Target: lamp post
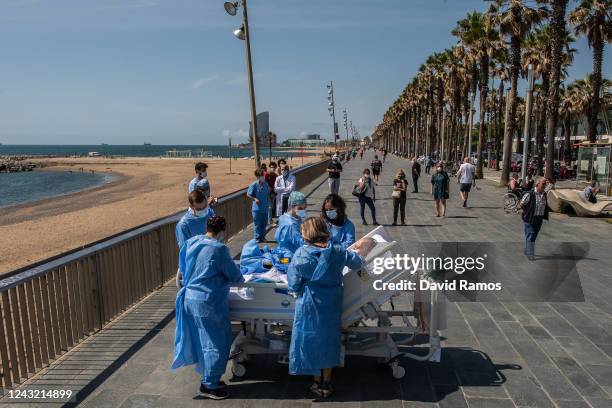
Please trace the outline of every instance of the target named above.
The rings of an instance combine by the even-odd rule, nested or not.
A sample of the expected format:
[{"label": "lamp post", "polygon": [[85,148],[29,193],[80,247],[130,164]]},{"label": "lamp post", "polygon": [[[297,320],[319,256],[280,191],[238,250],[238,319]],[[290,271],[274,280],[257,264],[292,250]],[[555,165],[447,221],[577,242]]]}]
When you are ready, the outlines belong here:
[{"label": "lamp post", "polygon": [[334,98],[333,85],[333,81],[331,81],[327,84],[328,94],[328,109],[330,113],[331,119],[332,117],[333,130],[334,146],[337,150],[337,133],[338,128],[335,117],[335,107]]},{"label": "lamp post", "polygon": [[343,118],[344,122],[343,122],[346,133],[347,143],[347,147],[348,147],[350,143],[349,139],[348,120],[348,116],[347,111],[345,108],[343,111]]},{"label": "lamp post", "polygon": [[247,0],[241,0],[234,2],[225,2],[224,7],[227,13],[231,16],[236,16],[238,7],[242,7],[243,11],[243,21],[242,26],[233,32],[238,39],[245,41],[247,70],[249,89],[251,120],[251,129],[253,148],[253,152],[255,157],[256,167],[260,168],[260,161],[258,145],[256,113],[255,94],[253,79],[252,63],[251,58],[250,39],[247,8]]}]

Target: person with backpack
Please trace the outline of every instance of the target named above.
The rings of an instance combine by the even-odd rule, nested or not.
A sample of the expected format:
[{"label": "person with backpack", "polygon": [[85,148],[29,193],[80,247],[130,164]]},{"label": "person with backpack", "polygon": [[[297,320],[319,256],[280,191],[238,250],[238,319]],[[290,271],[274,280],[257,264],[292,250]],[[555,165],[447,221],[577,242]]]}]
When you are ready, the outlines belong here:
[{"label": "person with backpack", "polygon": [[370,170],[366,168],[363,172],[363,176],[359,180],[352,194],[358,197],[360,205],[360,214],[362,219],[363,225],[368,225],[368,224],[365,218],[365,206],[367,205],[370,209],[373,225],[379,225],[376,219],[376,211],[374,203],[376,199],[375,190],[375,184],[371,177]]},{"label": "person with backpack", "polygon": [[543,223],[543,220],[548,220],[549,216],[549,211],[547,203],[546,180],[540,177],[535,184],[534,188],[523,195],[519,205],[522,210],[522,219],[524,223],[525,245],[524,253],[530,261],[535,259],[535,242]]}]

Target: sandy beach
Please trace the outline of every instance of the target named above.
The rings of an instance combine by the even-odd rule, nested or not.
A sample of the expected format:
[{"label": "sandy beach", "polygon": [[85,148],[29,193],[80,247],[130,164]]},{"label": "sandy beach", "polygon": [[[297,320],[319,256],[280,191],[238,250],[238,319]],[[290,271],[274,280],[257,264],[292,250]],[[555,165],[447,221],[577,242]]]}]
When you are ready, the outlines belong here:
[{"label": "sandy beach", "polygon": [[[139,225],[171,214],[187,208],[187,185],[194,176],[193,166],[198,159],[124,158],[117,159],[95,158],[57,158],[44,160],[49,166],[47,171],[62,170],[104,172],[117,175],[117,179],[112,183],[85,191],[28,204],[0,209],[0,275],[35,262],[90,243]],[[204,159],[209,164],[208,175],[213,195],[219,197],[245,187],[253,180],[254,160],[232,160],[232,170],[235,174],[229,175],[229,159]],[[287,162],[294,168],[306,163],[319,160],[319,156],[295,157]]]}]

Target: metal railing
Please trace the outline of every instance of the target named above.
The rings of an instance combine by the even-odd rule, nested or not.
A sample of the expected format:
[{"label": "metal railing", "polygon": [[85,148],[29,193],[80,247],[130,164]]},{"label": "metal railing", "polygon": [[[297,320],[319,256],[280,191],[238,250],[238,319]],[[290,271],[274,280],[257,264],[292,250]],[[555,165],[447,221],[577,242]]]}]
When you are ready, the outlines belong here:
[{"label": "metal railing", "polygon": [[[181,212],[138,227],[80,249],[71,251],[8,274],[0,282],[0,389],[20,384],[89,336],[98,331],[120,314],[145,297],[158,289],[175,275],[178,262],[178,250],[175,237],[175,225],[182,216]],[[245,195],[246,188],[220,198],[215,208],[216,213],[225,216],[227,220],[227,237],[236,234],[252,223],[251,202]],[[325,160],[301,167],[294,172],[298,188],[305,186],[321,175],[329,162]]]}]

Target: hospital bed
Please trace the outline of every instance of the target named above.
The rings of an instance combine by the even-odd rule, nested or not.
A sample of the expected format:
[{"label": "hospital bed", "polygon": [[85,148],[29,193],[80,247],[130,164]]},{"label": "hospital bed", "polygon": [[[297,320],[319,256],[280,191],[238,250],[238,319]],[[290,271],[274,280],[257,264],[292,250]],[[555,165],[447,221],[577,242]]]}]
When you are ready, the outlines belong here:
[{"label": "hospital bed", "polygon": [[[388,364],[394,378],[401,379],[406,371],[398,364],[401,356],[421,361],[440,361],[440,348],[439,330],[445,329],[445,298],[435,291],[414,291],[414,301],[410,310],[397,310],[392,302],[394,298],[404,292],[394,291],[381,291],[373,289],[373,280],[379,280],[383,283],[420,279],[424,277],[401,270],[386,271],[378,275],[373,272],[373,262],[376,257],[390,258],[397,243],[392,240],[381,225],[366,235],[377,242],[366,257],[364,266],[359,270],[351,271],[345,268],[343,279],[344,293],[342,319],[343,340],[342,345],[343,356],[364,356],[376,358],[379,362]],[[241,290],[244,297],[230,297],[230,315],[234,330],[239,332],[233,343],[230,355],[232,372],[237,378],[246,375],[245,363],[251,355],[264,354],[276,354],[280,363],[288,363],[288,354],[294,313],[295,299],[289,294],[285,283],[266,283],[249,282],[235,285],[234,291]],[[411,344],[419,333],[428,333],[428,351],[424,354],[414,354],[400,351],[398,346]]]}]

